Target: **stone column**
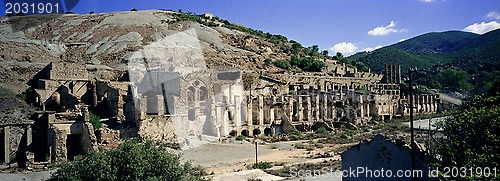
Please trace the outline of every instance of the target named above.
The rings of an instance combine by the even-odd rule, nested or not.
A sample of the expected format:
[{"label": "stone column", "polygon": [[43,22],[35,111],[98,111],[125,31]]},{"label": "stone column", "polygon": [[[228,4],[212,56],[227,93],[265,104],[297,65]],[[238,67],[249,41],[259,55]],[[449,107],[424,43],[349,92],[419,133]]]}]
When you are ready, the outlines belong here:
[{"label": "stone column", "polygon": [[370,117],[370,104],[368,101],[366,104],[366,111],[367,117]]},{"label": "stone column", "polygon": [[321,110],[323,114],[322,117],[323,120],[327,120],[328,118],[328,113],[327,109],[328,101],[327,103],[328,99],[327,94],[323,94],[322,98],[323,96],[322,106]]},{"label": "stone column", "polygon": [[[27,138],[26,147],[27,147],[32,144],[33,141],[31,140],[33,140],[32,137],[33,139],[32,134],[32,127],[30,124],[26,129],[26,140]],[[34,152],[33,147],[32,150],[28,150]]]},{"label": "stone column", "polygon": [[[288,108],[287,108],[289,120],[287,121],[292,122],[293,120],[293,102],[292,97],[288,97]],[[282,121],[284,121],[283,119]]]},{"label": "stone column", "polygon": [[4,141],[4,158],[4,162],[7,163],[10,161],[10,128],[9,126],[5,126],[3,129],[3,136],[2,134]]},{"label": "stone column", "polygon": [[157,98],[158,115],[164,115],[165,111],[165,104],[163,95],[158,95],[156,96]]},{"label": "stone column", "polygon": [[306,98],[307,108],[306,113],[307,111],[307,118],[305,118],[309,121],[311,121],[312,117],[312,110],[311,99],[311,95],[308,95]]},{"label": "stone column", "polygon": [[246,116],[247,125],[249,125],[249,126],[253,124],[253,114],[252,116],[253,112],[252,108],[253,106],[253,101],[251,96],[247,96],[247,112]]},{"label": "stone column", "polygon": [[258,98],[258,107],[259,111],[258,115],[259,125],[264,125],[264,102],[263,95],[259,95]]},{"label": "stone column", "polygon": [[400,84],[401,82],[401,67],[399,64],[397,68],[398,70],[398,79],[396,83]]},{"label": "stone column", "polygon": [[320,114],[319,103],[320,105],[319,99],[319,95],[315,95],[314,98],[315,106],[314,110],[315,112],[315,116],[314,121],[318,121],[319,119]]},{"label": "stone column", "polygon": [[139,119],[142,120],[146,119],[147,107],[147,96],[145,95],[140,99],[139,100],[140,104],[140,108]]},{"label": "stone column", "polygon": [[296,99],[298,104],[297,105],[297,117],[299,122],[303,121],[304,116],[303,113],[303,104],[302,97],[299,95],[295,96]]},{"label": "stone column", "polygon": [[434,100],[434,95],[430,95],[429,97],[429,101],[430,111],[433,113],[435,113]]},{"label": "stone column", "polygon": [[363,101],[363,97],[361,94],[359,97],[359,105],[360,111],[359,109],[360,113],[360,117],[362,118],[366,117],[364,116],[364,112],[363,105],[364,107]]},{"label": "stone column", "polygon": [[275,111],[274,104],[276,101],[276,100],[275,96],[271,96],[270,99],[271,102],[269,106],[270,108],[270,115],[269,113],[270,124],[273,124],[275,119],[275,113],[274,115]]},{"label": "stone column", "polygon": [[235,106],[234,119],[236,128],[242,127],[241,126],[242,122],[241,117],[241,103],[239,94],[234,96]]},{"label": "stone column", "polygon": [[[228,120],[224,119],[224,112],[225,112],[224,108],[221,104],[217,104],[215,109],[216,109],[217,124],[220,124],[221,127],[219,128],[223,131],[220,132],[226,132],[228,128]],[[226,135],[221,135],[224,136]]]}]

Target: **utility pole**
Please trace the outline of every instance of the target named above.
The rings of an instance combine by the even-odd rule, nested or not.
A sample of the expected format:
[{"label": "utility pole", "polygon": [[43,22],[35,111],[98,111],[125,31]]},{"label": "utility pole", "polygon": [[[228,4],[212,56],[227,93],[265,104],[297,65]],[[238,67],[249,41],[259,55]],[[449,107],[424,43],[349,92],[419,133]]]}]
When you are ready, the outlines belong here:
[{"label": "utility pole", "polygon": [[[414,106],[413,95],[412,74],[414,70],[411,69],[413,68],[410,68],[408,69],[409,79],[409,87],[410,111],[410,127],[411,137],[411,141],[410,145],[411,145],[412,152],[411,156],[413,157],[411,158],[412,164],[412,172],[413,174],[415,170],[415,153],[416,149],[415,148],[416,144],[414,144],[414,132],[413,113]],[[416,180],[416,179],[412,173],[412,179],[412,180]]]},{"label": "utility pole", "polygon": [[255,141],[255,155],[256,167],[258,164],[258,145],[256,139]]}]

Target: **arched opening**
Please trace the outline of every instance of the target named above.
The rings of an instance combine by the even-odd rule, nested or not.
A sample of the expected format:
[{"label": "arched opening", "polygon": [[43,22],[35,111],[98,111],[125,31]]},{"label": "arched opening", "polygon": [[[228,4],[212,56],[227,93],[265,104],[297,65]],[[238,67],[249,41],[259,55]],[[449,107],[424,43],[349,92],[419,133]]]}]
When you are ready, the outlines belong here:
[{"label": "arched opening", "polygon": [[253,136],[257,136],[261,134],[261,133],[260,129],[257,128],[253,130]]},{"label": "arched opening", "polygon": [[187,93],[188,97],[188,101],[191,102],[195,101],[194,95],[195,93],[195,88],[192,86],[191,85],[188,89]]},{"label": "arched opening", "polygon": [[264,130],[264,134],[267,136],[271,136],[272,132],[271,128],[265,128]]},{"label": "arched opening", "polygon": [[247,130],[242,130],[241,135],[245,136],[246,137],[250,136],[249,135],[249,131]]},{"label": "arched opening", "polygon": [[237,134],[238,133],[234,130],[231,130],[229,133],[230,136],[235,137]]},{"label": "arched opening", "polygon": [[208,91],[206,87],[204,86],[202,86],[198,89],[200,89],[199,96],[200,101],[205,101],[208,97]]}]

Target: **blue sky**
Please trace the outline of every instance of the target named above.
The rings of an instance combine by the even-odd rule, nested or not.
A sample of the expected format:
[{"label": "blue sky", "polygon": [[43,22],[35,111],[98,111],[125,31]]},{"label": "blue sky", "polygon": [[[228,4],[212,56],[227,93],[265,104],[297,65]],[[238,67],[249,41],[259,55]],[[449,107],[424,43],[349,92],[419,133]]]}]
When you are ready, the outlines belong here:
[{"label": "blue sky", "polygon": [[[299,42],[304,46],[319,45],[321,50],[329,49],[331,54],[340,51],[347,55],[360,51],[388,45],[422,34],[430,32],[438,32],[452,30],[464,30],[479,33],[483,33],[492,29],[500,28],[500,0],[494,0],[344,0],[210,0],[81,0],[72,11],[79,13],[86,13],[93,11],[97,13],[119,11],[127,11],[133,8],[140,9],[164,9],[189,11],[199,14],[208,12],[234,23],[242,24],[246,26],[275,34],[281,34]],[[0,12],[6,12],[3,8]]]}]

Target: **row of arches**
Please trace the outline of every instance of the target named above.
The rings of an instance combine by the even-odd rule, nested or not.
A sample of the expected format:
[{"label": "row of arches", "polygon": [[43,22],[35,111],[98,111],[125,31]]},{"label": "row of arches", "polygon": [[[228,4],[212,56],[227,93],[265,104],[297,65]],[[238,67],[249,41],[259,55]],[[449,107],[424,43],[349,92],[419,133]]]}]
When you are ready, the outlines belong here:
[{"label": "row of arches", "polygon": [[270,128],[266,128],[261,131],[262,130],[258,128],[254,128],[256,129],[251,130],[251,133],[250,130],[246,129],[241,130],[241,131],[238,135],[238,131],[236,130],[231,130],[229,133],[229,135],[234,137],[240,135],[242,135],[246,137],[254,136],[252,137],[258,136],[262,134],[264,134],[266,136],[271,136],[272,134],[272,129]]}]

